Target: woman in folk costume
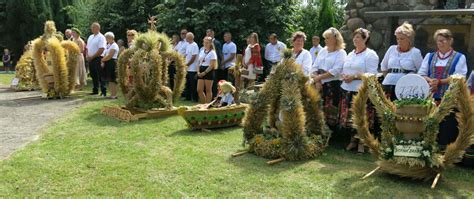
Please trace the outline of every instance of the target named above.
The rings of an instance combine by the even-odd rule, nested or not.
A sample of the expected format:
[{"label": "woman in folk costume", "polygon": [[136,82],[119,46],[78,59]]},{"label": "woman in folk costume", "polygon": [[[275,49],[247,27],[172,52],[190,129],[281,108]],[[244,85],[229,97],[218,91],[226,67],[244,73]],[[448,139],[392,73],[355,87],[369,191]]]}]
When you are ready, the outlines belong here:
[{"label": "woman in folk costume", "polygon": [[259,38],[257,33],[251,33],[247,39],[247,44],[248,44],[245,50],[244,51],[244,56],[242,72],[241,78],[243,83],[245,84],[244,88],[249,88],[254,86],[257,75],[259,71],[263,71],[263,66],[261,56],[260,54],[261,48],[259,44]]},{"label": "woman in folk costume", "polygon": [[412,73],[417,73],[421,65],[423,58],[419,49],[414,47],[415,32],[411,24],[405,22],[395,30],[395,34],[397,42],[397,45],[392,45],[387,51],[381,63],[381,70],[385,77],[383,83],[382,81],[383,88],[388,98],[392,100],[392,101],[396,99],[395,90],[395,86],[399,79],[407,74]]},{"label": "woman in folk costume", "polygon": [[[357,151],[360,153],[364,153],[364,145],[360,140],[356,138],[356,133],[352,126],[352,115],[351,108],[353,99],[362,83],[361,76],[365,73],[377,74],[377,70],[379,62],[379,58],[377,54],[374,50],[368,48],[368,42],[370,38],[370,32],[366,29],[360,28],[355,30],[352,35],[355,48],[352,52],[349,53],[344,63],[341,74],[342,83],[341,86],[341,99],[339,105],[340,108],[339,113],[339,124],[342,129],[345,129],[351,133],[351,142],[346,148],[346,150],[351,150],[357,147]],[[369,106],[368,111],[367,110],[370,123],[370,127],[373,128],[375,119],[375,111],[373,106]]]},{"label": "woman in folk costume", "polygon": [[[449,76],[457,74],[458,75],[466,76],[467,72],[466,57],[461,53],[456,51],[452,48],[453,40],[453,34],[447,29],[439,29],[434,34],[434,39],[437,45],[437,50],[426,55],[418,72],[419,75],[423,76],[429,84],[436,104],[440,103],[441,99],[448,88],[450,81]],[[454,141],[458,134],[457,122],[455,117],[455,113],[452,113],[446,117],[444,121],[440,123],[440,128],[438,136],[438,142],[442,151],[446,145]]]},{"label": "woman in folk costume", "polygon": [[344,40],[340,32],[335,28],[331,27],[322,34],[326,45],[322,50],[320,50],[316,59],[313,64],[311,72],[312,78],[315,84],[318,88],[322,88],[322,95],[324,110],[326,121],[330,127],[334,127],[338,122],[338,106],[340,98],[341,82],[339,78],[347,55],[346,51],[344,50],[345,46]]},{"label": "woman in folk costume", "polygon": [[81,37],[81,32],[80,30],[76,28],[72,28],[72,41],[76,43],[79,46],[80,52],[78,56],[78,65],[76,69],[76,75],[77,77],[76,82],[77,88],[78,90],[82,90],[85,85],[86,87],[87,83],[87,73],[85,64],[84,53],[83,55],[85,48],[85,43]]}]

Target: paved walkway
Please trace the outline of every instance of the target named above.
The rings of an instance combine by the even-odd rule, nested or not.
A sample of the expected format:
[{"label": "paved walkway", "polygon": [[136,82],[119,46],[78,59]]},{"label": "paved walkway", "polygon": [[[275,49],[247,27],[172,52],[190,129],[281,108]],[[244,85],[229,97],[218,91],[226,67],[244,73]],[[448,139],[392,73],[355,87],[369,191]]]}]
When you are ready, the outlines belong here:
[{"label": "paved walkway", "polygon": [[83,101],[76,98],[70,98],[59,100],[48,100],[40,98],[41,94],[41,91],[21,92],[16,92],[9,90],[7,86],[0,85],[0,160],[5,159],[15,151],[38,138],[42,127],[53,120],[62,116],[66,113],[79,106]]}]

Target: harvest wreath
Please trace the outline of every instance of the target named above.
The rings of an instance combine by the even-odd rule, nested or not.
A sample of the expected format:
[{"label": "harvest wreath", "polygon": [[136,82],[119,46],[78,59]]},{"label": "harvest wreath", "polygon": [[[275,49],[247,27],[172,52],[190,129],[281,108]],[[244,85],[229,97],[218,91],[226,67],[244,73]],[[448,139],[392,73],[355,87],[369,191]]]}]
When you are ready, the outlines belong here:
[{"label": "harvest wreath", "polygon": [[62,36],[57,33],[54,21],[46,21],[44,29],[44,34],[33,41],[33,57],[37,78],[44,93],[46,93],[47,98],[62,98],[70,94],[73,89],[74,89],[76,81],[76,77],[75,73],[77,65],[77,58],[80,52],[79,46],[71,41],[62,41]]},{"label": "harvest wreath", "polygon": [[[119,57],[118,64],[118,82],[125,98],[127,102],[125,107],[104,107],[101,111],[105,114],[115,118],[127,121],[136,120],[142,118],[159,117],[177,114],[177,108],[173,107],[173,102],[179,98],[184,88],[186,72],[186,66],[182,57],[178,53],[171,49],[170,39],[164,34],[158,33],[156,30],[154,16],[148,21],[151,26],[148,32],[139,34],[134,43],[133,47],[128,49]],[[175,62],[176,72],[173,91],[166,85],[169,81],[168,72],[168,67],[173,60]],[[133,79],[133,83],[129,84],[128,66],[130,68]]]},{"label": "harvest wreath", "polygon": [[[430,179],[435,178],[432,189],[436,184],[441,172],[453,164],[460,161],[466,149],[473,139],[474,129],[473,113],[470,106],[468,89],[464,78],[459,76],[451,76],[451,83],[447,92],[438,107],[433,103],[432,99],[403,99],[393,103],[385,97],[381,86],[373,75],[365,74],[363,78],[363,83],[359,90],[359,94],[355,97],[353,109],[354,126],[357,130],[359,136],[370,149],[373,155],[379,159],[378,163],[379,167],[368,174],[364,178],[369,176],[379,169],[385,172],[415,179]],[[455,107],[459,108],[459,112],[457,116],[459,124],[459,134],[455,142],[451,143],[443,153],[438,149],[437,136],[439,129],[439,124]],[[369,131],[366,115],[366,103],[369,98],[375,106],[378,115],[382,120],[382,131],[380,143]]]},{"label": "harvest wreath", "polygon": [[[285,51],[283,62],[275,66],[275,73],[271,74],[261,91],[257,95],[255,100],[250,103],[249,108],[247,108],[243,122],[244,132],[244,143],[249,145],[248,149],[233,154],[234,157],[244,154],[248,152],[267,158],[276,159],[266,163],[272,164],[286,160],[300,160],[313,158],[321,154],[327,145],[330,137],[330,131],[326,126],[323,113],[320,106],[320,96],[318,92],[312,85],[307,83],[308,79],[303,73],[300,66],[296,63],[292,55],[291,51]],[[266,116],[267,122],[266,128],[262,127]]]}]

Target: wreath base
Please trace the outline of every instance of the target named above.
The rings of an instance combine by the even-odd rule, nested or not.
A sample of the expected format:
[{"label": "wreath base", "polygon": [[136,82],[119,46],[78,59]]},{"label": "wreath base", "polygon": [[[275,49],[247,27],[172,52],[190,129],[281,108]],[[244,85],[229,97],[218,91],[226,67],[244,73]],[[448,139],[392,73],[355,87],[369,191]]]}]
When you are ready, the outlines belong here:
[{"label": "wreath base", "polygon": [[118,120],[130,122],[131,121],[136,121],[140,119],[160,118],[175,115],[176,115],[178,111],[177,107],[170,110],[164,109],[163,108],[159,109],[148,109],[150,110],[132,108],[128,108],[124,106],[120,107],[121,106],[105,106],[101,109],[101,113],[107,116],[114,118]]},{"label": "wreath base", "polygon": [[182,107],[178,109],[178,114],[183,117],[187,123],[188,127],[192,129],[209,129],[230,127],[240,125],[246,109],[248,105],[246,104],[238,104],[240,105],[235,105],[218,108],[203,109],[199,109],[196,107]]}]

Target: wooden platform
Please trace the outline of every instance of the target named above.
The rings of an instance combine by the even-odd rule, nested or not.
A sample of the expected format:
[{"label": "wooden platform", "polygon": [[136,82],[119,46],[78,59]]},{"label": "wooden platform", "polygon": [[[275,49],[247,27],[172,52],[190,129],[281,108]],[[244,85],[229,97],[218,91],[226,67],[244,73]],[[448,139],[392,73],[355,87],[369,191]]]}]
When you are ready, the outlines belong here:
[{"label": "wooden platform", "polygon": [[141,109],[130,109],[125,107],[115,106],[105,106],[101,109],[101,113],[105,115],[122,121],[126,121],[128,122],[132,121],[136,121],[140,119],[159,118],[175,115],[177,115],[178,111],[177,107],[172,109],[173,110],[162,109],[158,109],[154,110],[154,109],[149,110]]}]

